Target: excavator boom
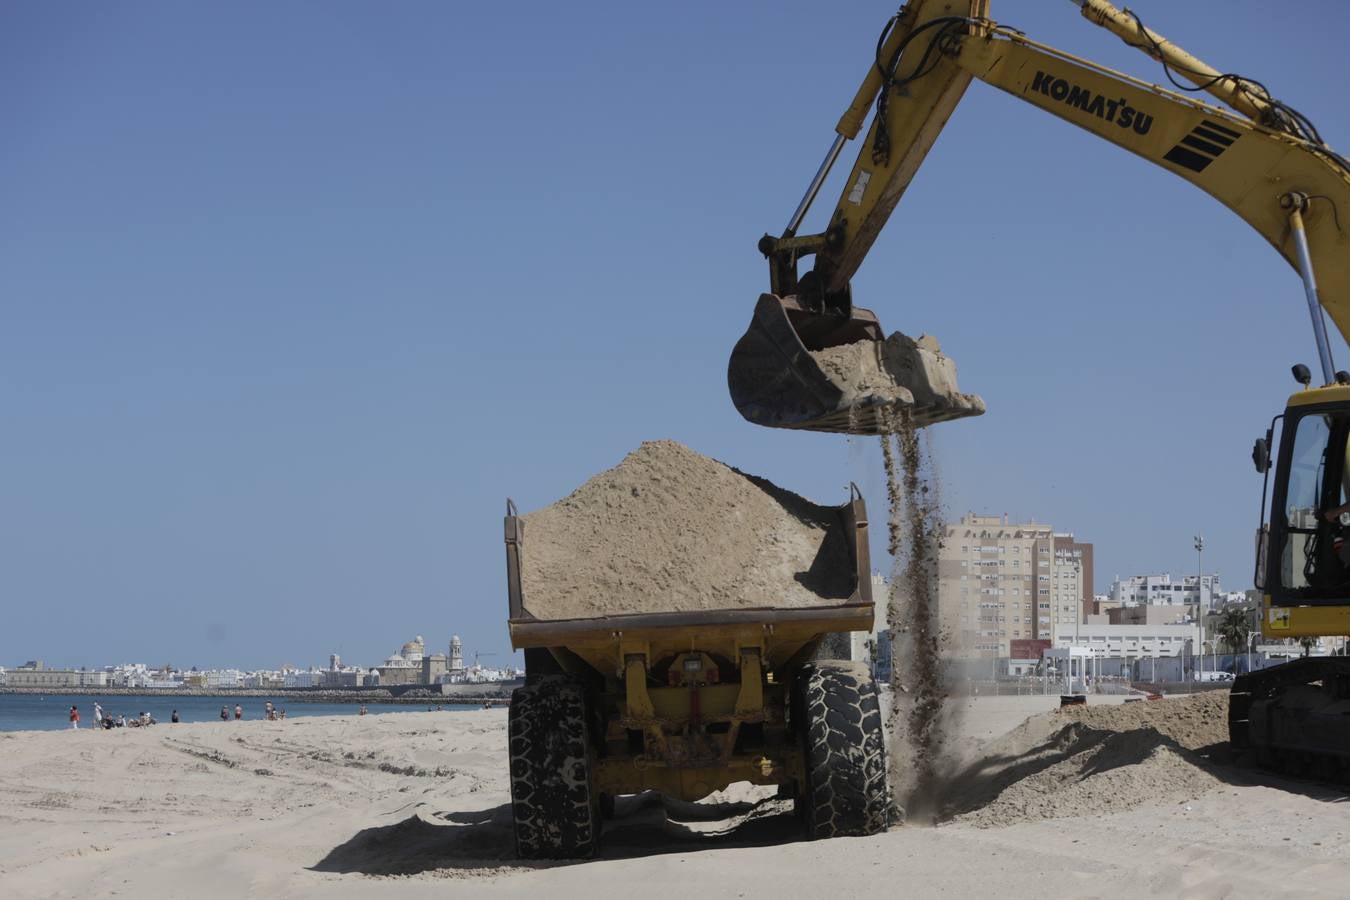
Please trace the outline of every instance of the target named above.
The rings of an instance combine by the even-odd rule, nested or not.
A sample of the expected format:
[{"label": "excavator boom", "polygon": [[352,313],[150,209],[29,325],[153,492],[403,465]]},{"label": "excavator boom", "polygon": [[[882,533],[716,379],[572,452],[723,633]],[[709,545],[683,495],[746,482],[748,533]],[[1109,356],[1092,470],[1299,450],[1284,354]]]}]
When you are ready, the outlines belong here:
[{"label": "excavator boom", "polygon": [[[1350,214],[1350,164],[1325,144],[1308,118],[1275,99],[1258,82],[1214,69],[1145,27],[1136,15],[1101,0],[1075,0],[1084,16],[1160,62],[1172,85],[1187,92],[1206,91],[1228,109],[1134,78],[1033,40],[987,18],[987,0],[913,0],[888,23],[864,82],[838,125],[833,145],[781,237],[763,237],[759,247],[769,260],[771,292],[759,297],[750,327],[733,350],[727,378],[734,403],[746,419],[759,424],[812,430],[881,433],[983,413],[983,401],[957,391],[954,367],[932,338],[887,337],[873,312],[853,306],[849,284],[972,79],[983,81],[1171,172],[1211,195],[1250,225],[1300,274],[1317,345],[1323,387],[1314,387],[1306,366],[1293,368],[1305,389],[1290,399],[1276,456],[1273,424],[1252,455],[1259,472],[1275,471],[1267,521],[1260,529],[1256,586],[1264,591],[1261,630],[1272,638],[1350,634],[1350,524],[1350,482],[1350,373],[1334,371],[1324,315],[1350,340],[1350,249],[1339,212]],[[1235,680],[1229,711],[1231,742],[1269,764],[1350,766],[1350,660],[1343,657],[1305,660],[1242,675]],[[876,111],[825,232],[799,236],[798,229],[845,142],[856,137],[870,107]],[[804,257],[814,257],[810,271],[797,272]]]},{"label": "excavator boom", "polygon": [[[983,401],[956,389],[955,367],[931,339],[887,338],[875,314],[852,304],[850,282],[973,77],[987,83],[1184,178],[1231,209],[1265,238],[1304,277],[1325,383],[1334,378],[1322,314],[1324,308],[1343,335],[1350,335],[1350,250],[1339,221],[1339,209],[1350,211],[1350,176],[1345,163],[1284,107],[1236,76],[1222,75],[1103,0],[1077,0],[1085,15],[1249,115],[1243,115],[1128,76],[1033,40],[987,19],[987,0],[917,0],[890,21],[872,67],[838,126],[829,154],[781,237],[764,236],[759,247],[769,260],[771,292],[760,297],[746,333],[734,347],[727,377],[733,401],[744,417],[757,424],[822,431],[885,432],[905,420],[924,425],[983,413]],[[877,110],[825,232],[809,236],[795,233],[844,141],[857,135],[868,108]],[[813,255],[813,268],[799,276],[799,262]]]},{"label": "excavator boom", "polygon": [[1350,209],[1350,174],[1327,149],[1206,103],[1151,85],[1038,43],[1010,29],[994,27],[985,38],[966,41],[957,60],[982,80],[1170,171],[1214,197],[1254,228],[1297,271],[1301,271],[1299,244],[1291,231],[1290,213],[1297,206],[1307,234],[1311,256],[1318,261],[1317,279],[1323,306],[1343,335],[1350,335],[1350,248],[1338,222],[1337,206]]}]

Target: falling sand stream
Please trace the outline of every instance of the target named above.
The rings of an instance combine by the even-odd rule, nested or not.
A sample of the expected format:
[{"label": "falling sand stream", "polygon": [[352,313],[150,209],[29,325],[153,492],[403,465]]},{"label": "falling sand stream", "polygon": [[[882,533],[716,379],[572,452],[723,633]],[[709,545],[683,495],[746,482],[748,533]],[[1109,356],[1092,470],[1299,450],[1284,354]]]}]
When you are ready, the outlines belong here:
[{"label": "falling sand stream", "polygon": [[938,553],[943,530],[937,485],[923,441],[907,410],[884,416],[881,443],[888,492],[888,548],[893,560],[885,615],[891,636],[891,705],[887,725],[889,750],[888,775],[899,818],[915,824],[932,822],[937,811],[939,786],[951,722],[944,706],[947,694],[942,665],[943,640],[938,617]]}]

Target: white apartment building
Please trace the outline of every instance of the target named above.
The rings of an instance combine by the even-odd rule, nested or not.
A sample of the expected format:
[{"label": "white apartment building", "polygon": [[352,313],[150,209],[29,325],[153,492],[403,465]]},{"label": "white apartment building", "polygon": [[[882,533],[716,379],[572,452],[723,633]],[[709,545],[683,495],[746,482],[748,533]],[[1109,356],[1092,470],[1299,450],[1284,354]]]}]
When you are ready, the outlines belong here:
[{"label": "white apartment building", "polygon": [[178,689],[183,687],[183,682],[179,676],[168,674],[153,674],[145,680],[143,687],[157,689]]},{"label": "white apartment building", "polygon": [[286,688],[315,688],[324,686],[325,671],[312,668],[308,670],[286,670],[282,676],[282,686]]},{"label": "white apartment building", "polygon": [[870,632],[849,632],[849,660],[871,663],[872,653],[871,648],[875,647],[880,633],[887,630],[888,624],[886,620],[889,595],[889,583],[881,573],[873,571],[871,575],[871,588],[875,609],[873,626]]},{"label": "white apartment building", "polygon": [[112,667],[107,672],[107,684],[112,685],[133,688],[146,688],[153,674],[144,663],[132,664],[123,663]]},{"label": "white apartment building", "polygon": [[1069,632],[1053,640],[1053,647],[1062,649],[1072,647],[1085,648],[1098,657],[1141,658],[1156,658],[1176,656],[1186,651],[1187,647],[1199,646],[1199,629],[1197,624],[1140,625],[1080,624],[1077,636]]},{"label": "white apartment building", "polygon": [[39,664],[16,667],[8,671],[5,682],[8,687],[54,688],[69,687],[107,687],[107,676],[106,672],[83,669],[52,668]]},{"label": "white apartment building", "polygon": [[[1195,605],[1197,601],[1197,576],[1184,576],[1175,582],[1169,573],[1130,576],[1126,578],[1116,577],[1111,586],[1110,601],[1126,605]],[[1206,609],[1214,608],[1217,601],[1222,602],[1225,597],[1221,589],[1219,575],[1199,575],[1199,598]]]},{"label": "white apartment building", "polygon": [[209,670],[203,673],[203,687],[210,689],[239,688],[243,686],[244,673],[236,669],[225,669],[223,670]]},{"label": "white apartment building", "polygon": [[246,673],[241,680],[242,687],[250,689],[276,689],[284,686],[284,678],[282,672],[270,670],[257,670]]},{"label": "white apartment building", "polygon": [[971,514],[946,527],[939,555],[939,608],[943,625],[953,636],[959,656],[1010,657],[1012,641],[1029,639],[1050,640],[1074,633],[1082,618],[1084,605],[1092,597],[1092,545],[1076,541],[1071,533],[1055,532],[1049,525],[1038,523],[1010,523],[1006,516]]}]

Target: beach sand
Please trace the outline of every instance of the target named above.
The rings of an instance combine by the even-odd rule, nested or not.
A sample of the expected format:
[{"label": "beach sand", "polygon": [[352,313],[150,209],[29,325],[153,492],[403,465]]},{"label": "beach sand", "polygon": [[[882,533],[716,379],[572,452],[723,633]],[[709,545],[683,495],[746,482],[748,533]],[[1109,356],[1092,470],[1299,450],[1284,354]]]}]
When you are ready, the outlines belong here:
[{"label": "beach sand", "polygon": [[1199,897],[1344,896],[1350,874],[1344,790],[1283,779],[1246,767],[1193,761],[1180,770],[1165,737],[1131,756],[1141,731],[1131,725],[1129,746],[1112,757],[1112,789],[1146,790],[1153,772],[1166,772],[1165,790],[1142,805],[1116,807],[1093,796],[1081,781],[1105,776],[1080,766],[1063,798],[1019,820],[1017,803],[1034,788],[1044,801],[1046,772],[1064,770],[1093,720],[1074,725],[1069,748],[1064,714],[1048,712],[1058,698],[1031,696],[965,700],[962,779],[987,783],[961,785],[965,816],[939,827],[908,826],[871,838],[802,843],[782,804],[746,787],[698,805],[663,802],[654,796],[622,798],[599,859],[571,864],[523,863],[514,859],[506,772],[504,711],[426,712],[154,727],[142,730],[0,733],[0,893],[5,897],[199,897],[439,898],[452,894],[570,898],[606,896],[791,897],[1109,897],[1151,895]]}]

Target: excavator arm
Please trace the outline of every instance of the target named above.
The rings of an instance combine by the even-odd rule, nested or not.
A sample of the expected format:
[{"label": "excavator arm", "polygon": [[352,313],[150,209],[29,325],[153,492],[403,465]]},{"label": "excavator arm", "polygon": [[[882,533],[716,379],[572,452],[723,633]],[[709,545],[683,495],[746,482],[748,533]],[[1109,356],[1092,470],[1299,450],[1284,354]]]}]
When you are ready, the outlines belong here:
[{"label": "excavator arm", "polygon": [[[889,22],[863,84],[836,129],[835,141],[782,235],[759,242],[769,262],[772,292],[759,297],[750,328],[734,348],[727,378],[734,402],[745,418],[760,425],[877,434],[981,413],[982,401],[956,391],[954,368],[932,340],[885,334],[873,313],[853,306],[849,284],[972,79],[981,80],[1174,173],[1217,199],[1254,228],[1302,276],[1324,384],[1315,389],[1306,366],[1293,367],[1304,389],[1289,399],[1277,459],[1271,429],[1253,451],[1258,471],[1275,473],[1269,504],[1270,520],[1259,532],[1257,586],[1264,591],[1260,630],[1270,638],[1350,634],[1350,526],[1336,527],[1332,520],[1350,507],[1350,480],[1324,478],[1327,473],[1350,472],[1350,374],[1334,372],[1323,312],[1350,338],[1350,252],[1340,214],[1350,215],[1350,165],[1324,143],[1311,122],[1250,79],[1214,70],[1145,27],[1138,17],[1103,0],[1075,0],[1084,16],[1159,61],[1174,87],[1208,92],[1227,109],[1126,75],[1040,43],[987,19],[987,0],[914,0]],[[1254,750],[1260,762],[1296,770],[1350,768],[1350,657],[1309,658],[1238,676],[1229,697],[1231,745]],[[801,236],[797,230],[846,142],[857,137],[871,108],[877,110],[825,231]],[[805,257],[815,257],[809,272],[797,271]]]},{"label": "excavator arm", "polygon": [[[921,0],[905,7],[888,26],[866,79],[838,125],[835,143],[781,238],[763,237],[759,247],[770,260],[771,294],[762,295],[749,331],[734,350],[728,379],[738,410],[757,424],[834,431],[885,431],[896,418],[885,411],[898,406],[922,425],[976,413],[984,408],[955,393],[954,373],[938,351],[913,350],[901,364],[881,353],[881,365],[895,375],[896,390],[861,396],[820,361],[820,354],[841,345],[885,337],[873,313],[853,306],[849,283],[972,79],[983,81],[1170,171],[1214,197],[1252,226],[1303,276],[1326,383],[1334,378],[1321,308],[1344,335],[1350,335],[1350,249],[1338,213],[1350,213],[1350,175],[1344,161],[1322,142],[1308,122],[1240,77],[1220,74],[1142,26],[1137,18],[1101,0],[1078,0],[1086,18],[1107,28],[1244,113],[1238,113],[1132,77],[1030,39],[1018,31],[988,20],[986,0]],[[869,108],[877,109],[825,232],[800,237],[795,233],[845,140],[856,137]],[[798,277],[799,262],[814,255],[812,269]]]}]

